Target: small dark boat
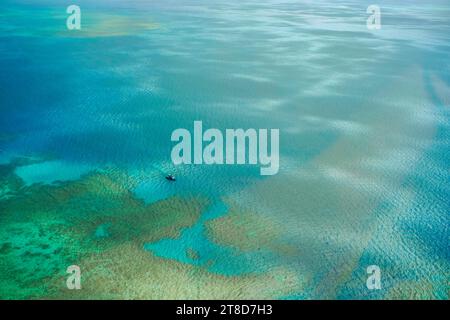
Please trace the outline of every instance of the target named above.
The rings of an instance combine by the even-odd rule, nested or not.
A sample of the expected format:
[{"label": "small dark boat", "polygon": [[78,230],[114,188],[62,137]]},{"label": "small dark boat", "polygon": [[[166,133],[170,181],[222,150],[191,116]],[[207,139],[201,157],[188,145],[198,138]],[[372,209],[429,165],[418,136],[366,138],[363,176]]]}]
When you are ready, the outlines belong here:
[{"label": "small dark boat", "polygon": [[166,179],[170,181],[176,181],[176,179],[174,175],[170,174],[166,176]]}]

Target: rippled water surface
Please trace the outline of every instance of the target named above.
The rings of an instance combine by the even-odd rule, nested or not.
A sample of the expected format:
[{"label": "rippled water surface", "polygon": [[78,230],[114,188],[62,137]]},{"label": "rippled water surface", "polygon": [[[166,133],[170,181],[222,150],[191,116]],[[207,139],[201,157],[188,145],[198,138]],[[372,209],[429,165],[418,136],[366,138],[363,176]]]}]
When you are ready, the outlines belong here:
[{"label": "rippled water surface", "polygon": [[[320,298],[448,298],[449,255],[450,55],[450,6],[448,1],[380,1],[382,29],[369,31],[366,26],[368,1],[280,1],[183,1],[77,1],[82,11],[82,30],[66,30],[66,6],[58,1],[3,0],[0,6],[0,214],[0,298],[66,297],[63,292],[65,267],[75,263],[89,274],[81,298]],[[280,128],[280,172],[275,176],[261,176],[257,166],[172,165],[170,156],[172,131],[178,128],[193,130],[194,120],[202,120],[204,128]],[[382,270],[382,290],[371,291],[366,288],[366,267],[377,264]],[[124,284],[102,278],[105,271],[123,277],[129,260],[139,260]],[[163,179],[170,172],[178,177],[176,184]],[[218,288],[197,289],[214,282]]]}]

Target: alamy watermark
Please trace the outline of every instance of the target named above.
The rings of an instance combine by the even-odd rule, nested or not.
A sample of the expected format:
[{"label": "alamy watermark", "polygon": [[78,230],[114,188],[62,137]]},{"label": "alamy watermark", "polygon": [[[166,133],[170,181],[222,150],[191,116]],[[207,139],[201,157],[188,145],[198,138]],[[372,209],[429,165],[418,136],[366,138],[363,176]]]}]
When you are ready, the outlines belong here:
[{"label": "alamy watermark", "polygon": [[74,289],[78,290],[81,289],[81,270],[79,266],[75,265],[72,265],[67,268],[66,272],[71,275],[67,278],[66,283],[66,285],[69,290],[74,290]]},{"label": "alamy watermark", "polygon": [[371,15],[367,19],[366,23],[367,29],[372,30],[377,30],[381,29],[381,10],[379,6],[377,5],[371,5],[367,8],[366,12]]},{"label": "alamy watermark", "polygon": [[66,19],[66,25],[68,30],[80,30],[81,28],[81,10],[79,6],[75,5],[71,5],[67,7],[66,12],[66,13],[71,15]]},{"label": "alamy watermark", "polygon": [[375,265],[369,265],[366,270],[367,274],[369,274],[369,277],[367,278],[366,285],[369,290],[380,290],[381,288],[381,270],[379,266]]},{"label": "alamy watermark", "polygon": [[193,130],[193,136],[189,130],[182,128],[177,129],[172,132],[171,141],[178,142],[173,148],[171,154],[172,162],[176,165],[185,164],[232,165],[236,164],[240,165],[245,164],[255,165],[259,164],[261,166],[260,171],[260,175],[275,175],[279,169],[279,129],[270,129],[270,146],[269,143],[269,129],[226,129],[224,134],[219,129],[211,128],[203,132],[203,126],[202,121],[194,121]]},{"label": "alamy watermark", "polygon": [[[178,128],[172,132],[171,141],[176,143],[173,147],[171,153],[172,162],[176,165],[184,164],[227,165],[260,165],[260,175],[274,175],[278,173],[280,164],[279,149],[279,129],[225,129],[224,134],[220,129],[210,128],[204,131],[202,121],[194,121],[192,134],[188,129]],[[66,10],[67,16],[66,25],[68,30],[81,30],[81,8],[76,5],[69,5]],[[381,290],[381,269],[376,265],[369,265],[366,270],[367,274],[366,287],[370,290]],[[366,24],[368,30],[381,30],[381,8],[377,5],[370,5],[365,12],[369,15]],[[66,271],[69,275],[66,281],[67,288],[71,290],[81,290],[81,268],[76,265],[70,265]]]},{"label": "alamy watermark", "polygon": [[[71,5],[66,8],[66,13],[71,15],[69,15],[66,21],[66,25],[68,30],[81,30],[81,8],[77,5]],[[372,4],[367,7],[366,13],[371,15],[367,18],[366,23],[367,29],[372,30],[377,30],[381,29],[381,10],[378,5]]]}]

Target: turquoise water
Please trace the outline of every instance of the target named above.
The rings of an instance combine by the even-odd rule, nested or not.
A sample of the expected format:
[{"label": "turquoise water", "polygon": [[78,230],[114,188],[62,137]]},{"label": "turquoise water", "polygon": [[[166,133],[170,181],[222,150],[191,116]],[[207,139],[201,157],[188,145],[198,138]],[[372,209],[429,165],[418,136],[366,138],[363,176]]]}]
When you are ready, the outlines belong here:
[{"label": "turquoise water", "polygon": [[[449,255],[449,170],[450,124],[449,117],[450,83],[450,7],[447,1],[379,1],[382,11],[382,29],[369,31],[366,27],[368,1],[295,1],[291,0],[249,1],[77,1],[82,10],[82,31],[68,31],[65,27],[65,5],[57,1],[3,0],[0,6],[0,163],[7,163],[16,157],[32,157],[41,161],[16,167],[15,172],[27,186],[76,180],[94,170],[113,168],[127,172],[134,183],[129,192],[147,204],[175,196],[199,196],[208,198],[212,204],[192,227],[185,228],[179,237],[143,244],[143,250],[160,257],[202,267],[213,273],[231,275],[264,272],[276,266],[285,267],[307,279],[304,289],[282,298],[334,297],[345,298],[383,298],[388,290],[368,293],[364,285],[366,265],[377,264],[384,270],[386,288],[393,288],[403,282],[430,282],[435,298],[448,297]],[[256,166],[174,166],[170,159],[172,131],[178,128],[192,129],[194,120],[201,120],[206,128],[280,128],[280,173],[273,177],[261,177]],[[285,255],[268,250],[242,252],[206,236],[204,222],[227,216],[230,205],[272,221],[281,231],[279,241],[294,247],[294,254]],[[163,176],[172,172],[178,177],[175,184],[167,183]],[[103,225],[94,235],[107,238],[108,228]],[[195,259],[187,254],[188,249],[198,255]]]},{"label": "turquoise water", "polygon": [[93,168],[86,165],[81,165],[66,163],[56,160],[54,161],[50,161],[39,163],[21,166],[16,169],[16,173],[27,185],[31,185],[37,183],[51,184],[57,181],[64,181],[75,180],[84,174],[86,174],[93,170]]},{"label": "turquoise water", "polygon": [[[227,213],[228,209],[224,204],[217,200],[213,206],[207,209],[195,225],[184,230],[178,239],[163,239],[156,243],[145,244],[144,248],[153,252],[158,256],[175,260],[190,264],[206,266],[209,271],[229,276],[232,275],[240,275],[248,273],[252,273],[267,269],[269,263],[274,257],[270,252],[260,253],[248,253],[244,254],[227,247],[218,245],[213,242],[205,235],[204,224],[206,221],[221,217]],[[195,253],[196,257],[190,257],[188,254],[189,250]]]}]

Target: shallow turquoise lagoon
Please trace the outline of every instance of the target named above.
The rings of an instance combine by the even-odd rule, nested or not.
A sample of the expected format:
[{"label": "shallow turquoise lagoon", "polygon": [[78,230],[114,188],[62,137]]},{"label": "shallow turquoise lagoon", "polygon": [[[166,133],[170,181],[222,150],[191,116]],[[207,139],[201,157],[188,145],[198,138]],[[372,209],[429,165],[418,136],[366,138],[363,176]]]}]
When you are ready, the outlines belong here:
[{"label": "shallow turquoise lagoon", "polygon": [[[448,1],[380,1],[382,29],[369,31],[366,26],[368,1],[305,1],[283,0],[255,1],[195,1],[191,0],[149,1],[78,1],[82,14],[82,30],[67,31],[65,5],[59,1],[2,0],[0,8],[0,165],[25,157],[33,161],[17,163],[14,172],[27,187],[71,182],[98,170],[117,170],[130,176],[129,193],[147,205],[175,196],[207,198],[211,203],[194,225],[183,229],[178,238],[165,238],[141,246],[150,255],[204,268],[208,272],[224,275],[260,274],[277,267],[287,268],[304,280],[302,285],[274,298],[357,298],[422,297],[448,298],[449,254],[450,74],[450,6]],[[257,166],[172,165],[170,156],[172,131],[178,128],[192,129],[194,120],[201,120],[206,128],[280,128],[280,172],[273,177],[262,177]],[[226,217],[231,207],[245,215],[250,213],[276,226],[278,243],[292,247],[289,254],[274,251],[273,247],[247,251],[221,243],[206,233],[204,222]],[[383,271],[383,291],[368,292],[365,283],[367,265],[378,264]],[[108,223],[95,232],[100,239],[110,238]],[[177,182],[172,184],[163,179],[169,172],[177,175]],[[1,190],[9,190],[5,182]]]}]

